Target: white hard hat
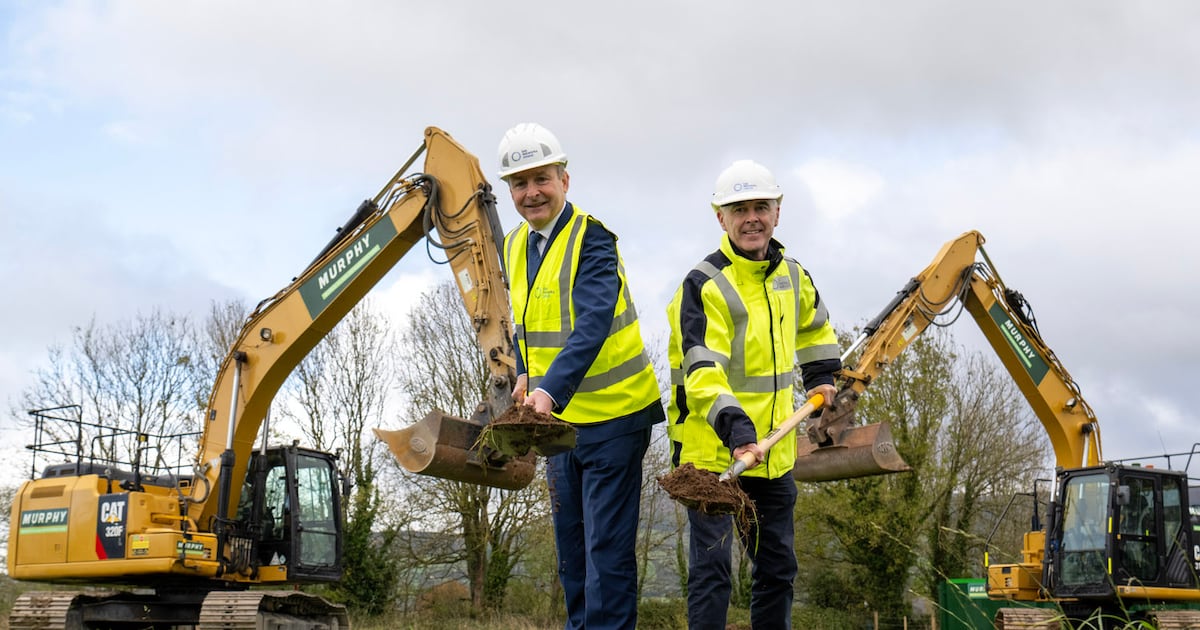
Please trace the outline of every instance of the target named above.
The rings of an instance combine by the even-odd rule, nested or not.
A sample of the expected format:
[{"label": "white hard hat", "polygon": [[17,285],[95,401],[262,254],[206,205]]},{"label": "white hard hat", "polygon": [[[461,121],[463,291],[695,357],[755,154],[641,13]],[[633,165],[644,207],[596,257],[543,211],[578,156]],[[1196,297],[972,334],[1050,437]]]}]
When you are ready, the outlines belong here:
[{"label": "white hard hat", "polygon": [[751,160],[738,160],[721,172],[716,181],[711,203],[715,210],[722,206],[748,200],[765,199],[782,200],[782,192],[773,175],[767,168]]},{"label": "white hard hat", "polygon": [[502,180],[516,173],[549,164],[567,164],[567,158],[557,138],[546,128],[536,123],[520,123],[508,130],[500,142],[498,151],[500,166],[499,175]]}]

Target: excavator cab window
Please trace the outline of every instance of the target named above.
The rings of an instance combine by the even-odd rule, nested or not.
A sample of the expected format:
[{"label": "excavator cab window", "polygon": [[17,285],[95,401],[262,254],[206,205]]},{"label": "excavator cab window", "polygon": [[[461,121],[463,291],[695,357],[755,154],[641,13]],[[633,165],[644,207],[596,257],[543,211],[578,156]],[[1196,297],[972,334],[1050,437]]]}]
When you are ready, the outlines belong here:
[{"label": "excavator cab window", "polygon": [[1109,476],[1101,472],[1069,478],[1063,490],[1063,533],[1061,549],[1062,558],[1061,585],[1068,588],[1105,583],[1107,579],[1106,561],[1107,519],[1110,490]]},{"label": "excavator cab window", "polygon": [[299,540],[298,564],[310,569],[330,568],[339,566],[339,549],[340,527],[334,466],[327,458],[300,454],[296,458],[296,483],[297,509],[290,515],[298,521],[294,524]]},{"label": "excavator cab window", "polygon": [[1159,525],[1156,518],[1155,502],[1156,486],[1154,478],[1127,476],[1121,485],[1129,488],[1129,501],[1121,506],[1117,527],[1120,542],[1119,565],[1118,577],[1140,583],[1156,582],[1159,574],[1158,549],[1159,543]]}]

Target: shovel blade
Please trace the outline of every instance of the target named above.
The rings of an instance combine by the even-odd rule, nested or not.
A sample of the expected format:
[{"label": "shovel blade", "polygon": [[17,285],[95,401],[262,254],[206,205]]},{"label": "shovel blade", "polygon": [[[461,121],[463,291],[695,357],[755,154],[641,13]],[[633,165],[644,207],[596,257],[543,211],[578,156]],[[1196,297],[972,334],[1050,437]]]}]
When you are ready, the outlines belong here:
[{"label": "shovel blade", "polygon": [[435,410],[420,421],[404,429],[394,431],[373,429],[376,436],[388,445],[389,449],[402,467],[411,472],[451,480],[517,491],[527,486],[535,475],[535,458],[532,454],[520,457],[507,457],[479,443],[479,436],[483,427],[476,423]]},{"label": "shovel blade", "polygon": [[909,471],[911,467],[905,462],[895,447],[889,425],[884,423],[853,427],[848,427],[835,437],[831,445],[821,447],[811,442],[805,433],[797,433],[797,458],[792,477],[798,481],[829,481]]}]

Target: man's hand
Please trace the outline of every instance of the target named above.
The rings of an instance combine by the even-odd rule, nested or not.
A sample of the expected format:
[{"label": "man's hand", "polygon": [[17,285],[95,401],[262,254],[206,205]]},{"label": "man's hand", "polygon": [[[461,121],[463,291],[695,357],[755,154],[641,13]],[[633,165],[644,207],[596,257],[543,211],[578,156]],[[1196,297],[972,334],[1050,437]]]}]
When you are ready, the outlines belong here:
[{"label": "man's hand", "polygon": [[806,393],[806,398],[810,398],[816,394],[821,394],[823,397],[822,409],[832,408],[837,391],[833,385],[828,384],[824,384],[809,389]]},{"label": "man's hand", "polygon": [[523,405],[533,407],[535,411],[548,415],[550,415],[554,406],[554,401],[547,393],[540,389],[536,389],[524,397]]},{"label": "man's hand", "polygon": [[522,374],[517,377],[511,396],[514,402],[518,404],[523,404],[526,398],[526,393],[528,385],[528,374]]},{"label": "man's hand", "polygon": [[754,468],[764,460],[764,453],[757,443],[749,443],[734,449],[732,454],[735,460],[741,459],[742,455],[748,453],[752,454],[754,458],[753,462],[747,465],[747,469]]}]

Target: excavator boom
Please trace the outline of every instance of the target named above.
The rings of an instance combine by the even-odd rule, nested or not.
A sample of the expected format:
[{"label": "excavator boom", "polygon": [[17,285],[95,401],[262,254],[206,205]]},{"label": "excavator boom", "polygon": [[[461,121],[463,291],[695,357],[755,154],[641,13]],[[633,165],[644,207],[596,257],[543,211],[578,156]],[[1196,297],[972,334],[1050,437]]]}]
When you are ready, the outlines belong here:
[{"label": "excavator boom", "polygon": [[[838,465],[859,453],[880,448],[881,439],[865,440],[857,436],[865,429],[890,436],[887,426],[853,427],[853,413],[860,395],[929,325],[948,325],[937,320],[965,307],[1034,410],[1050,439],[1059,466],[1095,465],[1101,459],[1099,429],[1094,413],[1080,394],[1078,386],[1041,337],[1019,293],[1006,289],[983,249],[984,237],[972,230],[944,244],[929,265],[909,281],[862,331],[846,355],[863,348],[855,364],[840,371],[835,408],[810,425],[808,435],[798,435],[799,460],[793,476],[799,480],[812,481],[903,471],[907,466],[880,468],[868,461],[865,465]],[[850,472],[840,477],[828,475],[830,469]]]},{"label": "excavator boom", "polygon": [[[488,405],[503,411],[515,376],[508,297],[499,256],[501,233],[492,192],[475,158],[443,131],[431,126],[411,164],[423,151],[426,156],[424,173],[409,176],[403,167],[375,197],[364,202],[335,238],[296,280],[255,309],[223,364],[209,403],[198,462],[208,483],[195,485],[187,513],[203,528],[218,514],[229,515],[236,507],[241,486],[230,482],[244,478],[248,458],[273,398],[294,367],[330,331],[413,246],[425,238],[445,252],[491,370]],[[531,470],[505,471],[502,464],[490,472],[492,480],[532,477]],[[218,496],[209,498],[210,489],[219,489]],[[517,463],[512,468],[530,468]]]}]

